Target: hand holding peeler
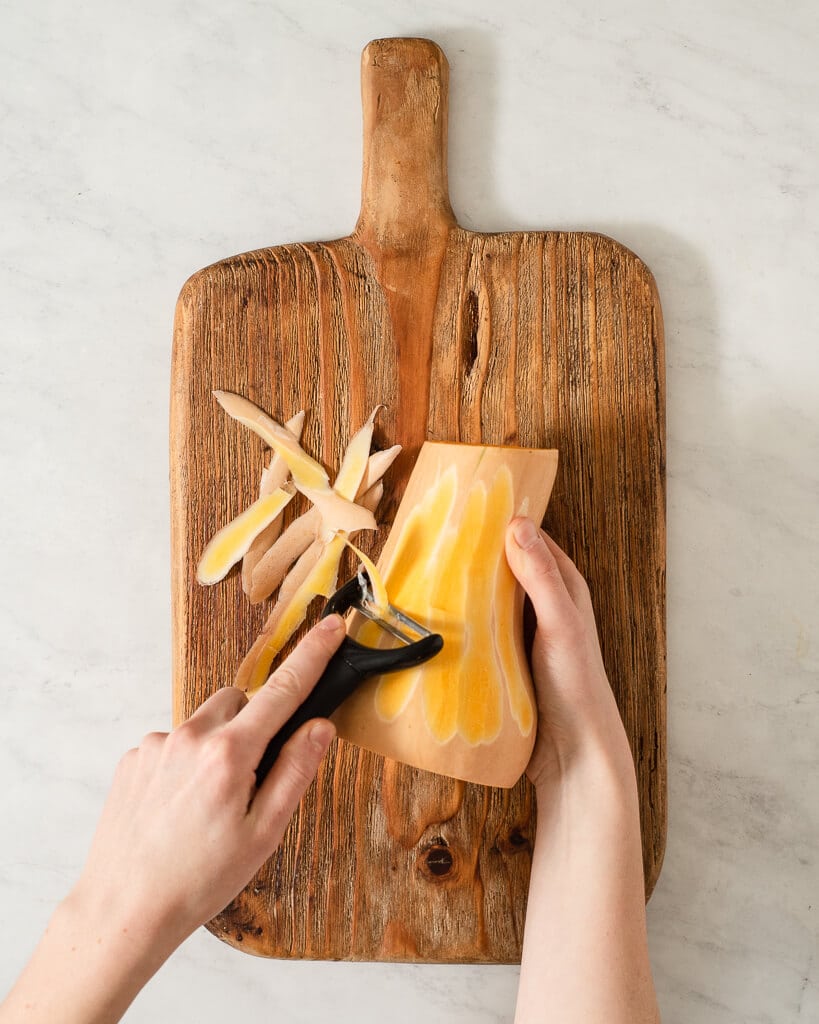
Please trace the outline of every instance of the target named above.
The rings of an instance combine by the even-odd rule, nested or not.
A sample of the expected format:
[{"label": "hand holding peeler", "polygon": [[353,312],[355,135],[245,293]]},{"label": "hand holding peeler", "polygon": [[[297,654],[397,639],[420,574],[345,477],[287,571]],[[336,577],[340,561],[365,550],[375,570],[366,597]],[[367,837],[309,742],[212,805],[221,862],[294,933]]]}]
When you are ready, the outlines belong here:
[{"label": "hand holding peeler", "polygon": [[399,609],[389,604],[386,617],[378,614],[367,574],[363,569],[339,589],[328,601],[322,612],[322,618],[334,613],[343,614],[352,609],[374,622],[400,642],[401,646],[390,648],[371,648],[346,636],[309,695],[269,743],[256,770],[257,787],[261,785],[285,743],[300,726],[312,718],[329,717],[360,684],[373,676],[418,666],[439,653],[444,644],[440,634],[432,633]]}]

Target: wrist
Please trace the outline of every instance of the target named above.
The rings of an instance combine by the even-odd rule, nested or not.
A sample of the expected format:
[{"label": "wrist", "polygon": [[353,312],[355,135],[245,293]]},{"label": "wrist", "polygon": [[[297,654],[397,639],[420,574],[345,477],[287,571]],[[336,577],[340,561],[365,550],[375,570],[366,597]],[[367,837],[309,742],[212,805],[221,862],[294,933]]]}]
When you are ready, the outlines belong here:
[{"label": "wrist", "polygon": [[146,925],[136,916],[124,915],[114,900],[108,905],[91,889],[79,883],[55,909],[47,928],[32,957],[0,1010],[2,1020],[26,1020],[34,1024],[47,1024],[58,1019],[63,1024],[112,1024],[120,1019],[140,990],[159,968],[174,948],[168,937]]},{"label": "wrist", "polygon": [[193,929],[181,929],[175,925],[172,915],[162,913],[147,900],[141,904],[131,898],[126,882],[121,892],[114,894],[103,893],[81,878],[60,905],[57,912],[67,929],[86,938],[116,954],[127,969],[150,977]]},{"label": "wrist", "polygon": [[575,759],[559,783],[536,787],[537,814],[531,878],[548,887],[560,879],[560,886],[580,885],[588,899],[600,906],[612,902],[642,909],[645,902],[642,843],[637,785],[632,761],[625,766],[619,758],[591,756]]},{"label": "wrist", "polygon": [[617,821],[632,820],[639,827],[639,804],[634,761],[624,735],[622,744],[596,743],[591,742],[561,760],[559,769],[554,773],[536,780],[535,787],[539,821],[545,808],[568,816],[588,827],[591,823],[605,824],[613,819]]}]

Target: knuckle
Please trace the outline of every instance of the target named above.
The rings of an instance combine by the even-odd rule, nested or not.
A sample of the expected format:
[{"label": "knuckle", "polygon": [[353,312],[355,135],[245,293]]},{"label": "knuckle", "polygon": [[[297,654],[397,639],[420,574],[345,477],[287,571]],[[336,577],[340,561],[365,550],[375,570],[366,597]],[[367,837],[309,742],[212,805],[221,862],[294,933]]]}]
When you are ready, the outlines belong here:
[{"label": "knuckle", "polygon": [[571,589],[573,596],[577,602],[587,606],[591,606],[591,599],[590,590],[587,582],[583,576],[578,573],[573,576]]},{"label": "knuckle", "polygon": [[139,756],[139,748],[135,747],[126,751],[122,756],[116,766],[116,774],[121,776],[129,774],[134,768]]},{"label": "knuckle", "polygon": [[277,776],[274,786],[267,799],[263,819],[259,822],[261,840],[268,841],[271,830],[283,833],[306,792],[315,781],[319,766],[319,758],[315,756],[305,735],[302,733],[293,737],[285,746],[279,758]]},{"label": "knuckle", "polygon": [[241,746],[235,734],[230,730],[225,728],[220,730],[206,739],[204,744],[206,760],[210,771],[217,772],[228,770],[232,770],[241,757]]},{"label": "knuckle", "polygon": [[219,724],[229,721],[237,715],[249,701],[247,695],[237,687],[227,686],[215,692],[203,708],[208,706],[207,719],[212,724]]},{"label": "knuckle", "polygon": [[300,795],[314,779],[316,772],[314,765],[312,763],[308,764],[298,757],[291,757],[287,773],[290,785],[290,790],[296,795]]},{"label": "knuckle", "polygon": [[264,810],[264,814],[257,817],[254,838],[255,842],[269,847],[271,834],[275,836],[278,844],[295,812],[298,805],[298,799],[291,800],[287,797],[277,792]]},{"label": "knuckle", "polygon": [[297,672],[286,662],[275,671],[265,688],[267,693],[286,698],[296,698],[300,696],[302,687],[301,680]]},{"label": "knuckle", "polygon": [[207,788],[218,801],[222,802],[231,795],[236,793],[239,787],[239,781],[243,774],[241,765],[235,760],[222,758],[210,766],[206,781]]},{"label": "knuckle", "polygon": [[159,731],[153,731],[144,735],[139,745],[139,750],[145,752],[156,752],[163,746],[167,738],[167,734]]},{"label": "knuckle", "polygon": [[[184,725],[190,725],[191,734],[199,735],[206,731],[224,723],[236,715],[248,701],[247,696],[236,687],[227,686],[217,690],[202,703]],[[181,725],[174,732],[180,731]]]},{"label": "knuckle", "polygon": [[183,722],[174,729],[168,736],[168,743],[173,745],[176,748],[188,749],[194,745],[198,739],[198,733],[196,725],[194,721],[189,719]]},{"label": "knuckle", "polygon": [[241,708],[245,706],[250,701],[245,691],[234,685],[230,685],[223,688],[222,692],[226,694],[223,699],[232,703]]},{"label": "knuckle", "polygon": [[281,821],[285,823],[292,815],[297,805],[316,776],[316,769],[312,763],[308,764],[296,755],[291,754],[286,757],[285,765],[277,784],[271,807],[270,815],[272,819]]},{"label": "knuckle", "polygon": [[227,685],[217,690],[209,699],[207,703],[211,703],[218,708],[224,705],[230,707],[236,706],[237,707],[243,706],[248,702],[248,698],[244,691],[233,685]]},{"label": "knuckle", "polygon": [[578,610],[572,606],[571,610],[567,608],[557,621],[553,620],[547,628],[540,624],[537,633],[539,647],[545,649],[555,649],[560,648],[577,649],[585,639],[585,627],[583,619]]}]

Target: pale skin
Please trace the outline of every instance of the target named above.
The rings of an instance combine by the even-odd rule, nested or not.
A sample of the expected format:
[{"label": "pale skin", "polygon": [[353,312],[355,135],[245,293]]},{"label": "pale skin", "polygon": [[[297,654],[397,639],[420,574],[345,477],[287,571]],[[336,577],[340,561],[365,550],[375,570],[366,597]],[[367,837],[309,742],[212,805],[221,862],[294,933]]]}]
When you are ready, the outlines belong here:
[{"label": "pale skin", "polygon": [[508,562],[532,601],[538,620],[531,658],[539,711],[537,740],[527,773],[536,790],[538,812],[515,1024],[658,1024],[660,1019],[648,956],[638,798],[633,758],[603,663],[588,586],[574,564],[550,537],[527,520],[516,520],[506,535]]},{"label": "pale skin", "polygon": [[[151,733],[120,761],[80,879],[57,909],[24,971],[0,1007],[0,1024],[24,1021],[33,1024],[114,1024],[170,954],[197,928],[227,906],[279,845],[288,823],[336,732],[330,720],[309,721],[289,741],[258,791],[253,774],[267,743],[311,689],[344,636],[343,620],[332,615],[315,627],[251,702],[233,686],[220,689],[172,733]],[[630,750],[603,666],[588,588],[569,558],[527,519],[511,523],[506,539],[508,561],[532,601],[539,621],[531,657],[540,715],[537,740],[527,773],[537,793],[538,815],[515,1024],[655,1024],[659,1017],[648,957],[636,781]]]}]

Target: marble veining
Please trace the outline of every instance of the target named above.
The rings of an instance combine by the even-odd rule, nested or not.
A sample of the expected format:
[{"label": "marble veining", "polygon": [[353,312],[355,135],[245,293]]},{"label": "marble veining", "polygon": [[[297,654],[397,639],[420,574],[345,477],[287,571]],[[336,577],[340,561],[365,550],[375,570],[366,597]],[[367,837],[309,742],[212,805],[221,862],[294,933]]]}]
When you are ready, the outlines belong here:
[{"label": "marble veining", "polygon": [[[603,231],[633,248],[656,273],[667,332],[668,413],[670,823],[665,867],[649,907],[650,949],[665,1022],[673,1024],[793,1024],[819,1021],[819,637],[819,443],[816,254],[819,249],[819,15],[811,0],[772,3],[525,0],[502,8],[485,0],[403,3],[368,0],[111,4],[90,0],[84,4],[10,3],[0,9],[0,176],[0,377],[5,587],[0,598],[2,835],[0,989],[6,990],[79,869],[117,759],[147,731],[166,726],[170,713],[167,420],[171,317],[178,289],[190,272],[224,256],[275,242],[343,236],[357,217],[360,163],[359,52],[376,35],[431,35],[445,48],[451,63],[450,184],[454,209],[465,226],[478,229],[581,228]],[[166,965],[126,1015],[128,1021],[321,1018],[490,1024],[512,1020],[516,968],[284,963],[241,956],[201,930]]]}]

